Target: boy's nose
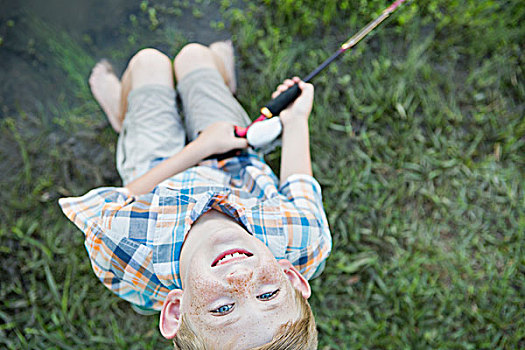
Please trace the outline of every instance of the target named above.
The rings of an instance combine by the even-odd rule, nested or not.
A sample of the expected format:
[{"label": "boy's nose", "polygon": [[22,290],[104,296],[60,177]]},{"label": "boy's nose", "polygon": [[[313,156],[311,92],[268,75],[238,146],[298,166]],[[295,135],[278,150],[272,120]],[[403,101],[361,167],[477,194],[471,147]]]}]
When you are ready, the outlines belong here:
[{"label": "boy's nose", "polygon": [[246,282],[250,280],[251,280],[252,276],[253,276],[253,272],[252,270],[248,268],[241,267],[227,274],[226,279],[229,283],[233,283]]}]

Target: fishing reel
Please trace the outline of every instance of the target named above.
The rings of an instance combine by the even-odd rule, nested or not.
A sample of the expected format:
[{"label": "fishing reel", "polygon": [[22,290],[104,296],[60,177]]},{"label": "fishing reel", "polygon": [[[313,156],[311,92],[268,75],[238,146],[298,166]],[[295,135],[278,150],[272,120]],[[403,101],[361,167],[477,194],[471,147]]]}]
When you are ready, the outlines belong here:
[{"label": "fishing reel", "polygon": [[273,142],[278,139],[282,131],[282,125],[280,117],[276,116],[271,118],[262,120],[258,122],[251,124],[249,128],[248,127],[245,136],[250,146],[256,149],[264,149],[268,146]]},{"label": "fishing reel", "polygon": [[282,124],[278,114],[282,111],[298,97],[301,93],[300,87],[296,84],[291,87],[272,100],[261,109],[261,115],[246,128],[235,126],[235,136],[247,138],[248,144],[263,153],[268,153],[279,144],[277,140],[282,131]]}]

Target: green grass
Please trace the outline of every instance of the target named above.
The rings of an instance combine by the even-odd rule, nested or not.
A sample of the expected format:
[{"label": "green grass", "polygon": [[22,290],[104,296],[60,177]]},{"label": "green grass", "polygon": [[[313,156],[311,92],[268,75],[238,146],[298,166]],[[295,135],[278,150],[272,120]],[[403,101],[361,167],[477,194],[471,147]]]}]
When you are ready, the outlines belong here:
[{"label": "green grass", "polygon": [[[429,0],[407,3],[363,43],[315,79],[315,108],[310,120],[314,171],[323,188],[324,200],[333,235],[334,249],[322,277],[312,281],[313,294],[311,301],[318,322],[320,349],[515,349],[525,347],[525,117],[524,56],[522,39],[525,35],[525,5],[520,1]],[[96,186],[120,184],[114,165],[114,136],[89,92],[86,79],[95,60],[106,55],[122,68],[134,50],[150,45],[160,47],[173,56],[190,35],[176,25],[184,12],[202,20],[207,0],[193,2],[141,2],[133,15],[119,23],[114,46],[97,47],[87,36],[83,39],[29,17],[21,24],[1,23],[2,49],[16,47],[21,56],[54,68],[59,83],[54,102],[35,101],[35,108],[17,105],[0,122],[0,162],[4,171],[0,187],[0,273],[0,347],[11,349],[86,348],[151,349],[171,347],[157,332],[157,317],[138,316],[125,302],[113,296],[94,276],[84,249],[82,235],[61,213],[56,202],[60,196],[81,194]],[[221,0],[221,20],[209,20],[210,28],[227,28],[233,35],[240,77],[239,99],[253,117],[279,81],[291,75],[305,75],[336,49],[343,40],[379,13],[387,1],[344,1],[287,0],[231,1]],[[267,157],[274,168],[278,163],[278,150]],[[40,39],[26,45],[28,37]]]}]

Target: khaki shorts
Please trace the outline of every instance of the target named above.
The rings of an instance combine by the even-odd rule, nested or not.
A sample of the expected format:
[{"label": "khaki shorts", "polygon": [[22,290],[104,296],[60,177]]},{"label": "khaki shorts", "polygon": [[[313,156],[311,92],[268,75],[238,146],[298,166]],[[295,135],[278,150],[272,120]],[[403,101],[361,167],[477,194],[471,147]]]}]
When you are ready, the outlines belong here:
[{"label": "khaki shorts", "polygon": [[231,93],[217,70],[209,68],[192,71],[178,83],[177,89],[182,102],[184,117],[183,121],[176,107],[176,91],[169,87],[161,85],[148,85],[132,90],[128,96],[128,107],[117,145],[116,155],[118,171],[125,185],[151,168],[158,161],[171,156],[182,150],[186,143],[187,139],[191,141],[195,139],[200,131],[217,121],[227,121],[240,126],[246,126],[251,122],[246,112]]}]

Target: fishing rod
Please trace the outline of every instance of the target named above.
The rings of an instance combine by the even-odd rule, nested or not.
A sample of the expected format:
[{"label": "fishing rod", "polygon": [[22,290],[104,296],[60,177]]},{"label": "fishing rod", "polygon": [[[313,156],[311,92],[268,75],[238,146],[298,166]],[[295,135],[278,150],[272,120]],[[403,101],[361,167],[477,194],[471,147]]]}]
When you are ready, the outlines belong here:
[{"label": "fishing rod", "polygon": [[[301,91],[297,83],[293,85],[260,109],[261,115],[245,128],[235,126],[235,135],[238,137],[246,137],[251,145],[255,147],[261,147],[268,144],[280,135],[282,128],[279,118],[274,118],[300,95]],[[396,0],[375,19],[369,23],[340,46],[336,52],[322,63],[303,79],[304,82],[308,82],[312,79],[345,52],[357,45],[361,40],[395,11],[405,0]]]}]

